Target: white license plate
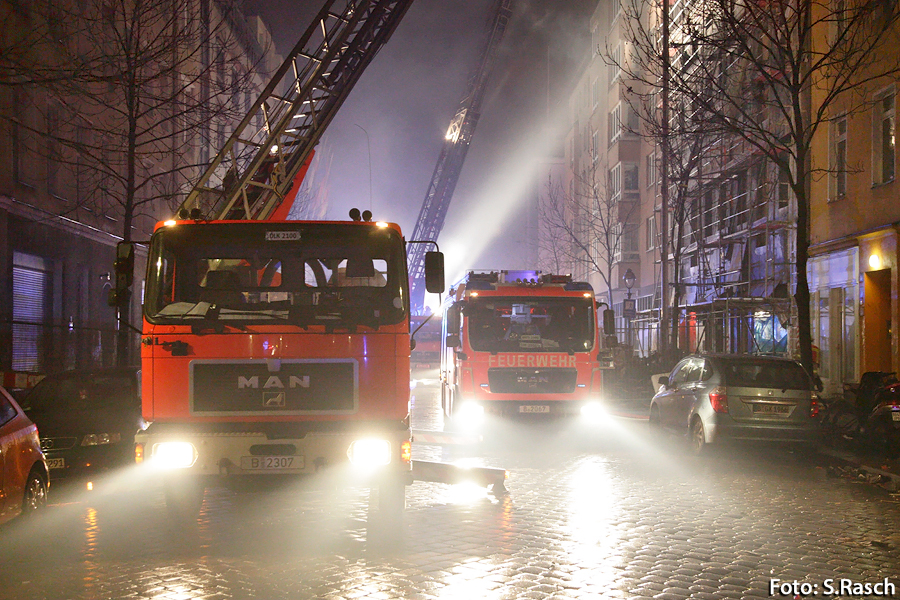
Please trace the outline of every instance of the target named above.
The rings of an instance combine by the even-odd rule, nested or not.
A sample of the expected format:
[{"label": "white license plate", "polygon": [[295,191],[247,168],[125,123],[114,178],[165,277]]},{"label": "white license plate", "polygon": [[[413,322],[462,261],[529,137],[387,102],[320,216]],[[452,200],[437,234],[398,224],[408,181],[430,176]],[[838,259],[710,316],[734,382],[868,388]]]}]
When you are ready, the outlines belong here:
[{"label": "white license plate", "polygon": [[49,469],[58,469],[65,468],[65,458],[47,458],[47,464]]},{"label": "white license plate", "polygon": [[304,460],[303,456],[246,456],[241,458],[241,471],[292,471],[304,468]]},{"label": "white license plate", "polygon": [[754,404],[752,407],[752,413],[769,414],[788,414],[790,411],[790,407],[785,405],[761,404]]},{"label": "white license plate", "polygon": [[900,411],[893,411],[892,413],[892,417],[893,421],[900,421]]},{"label": "white license plate", "polygon": [[524,405],[519,407],[519,413],[550,413],[550,406],[546,405]]}]

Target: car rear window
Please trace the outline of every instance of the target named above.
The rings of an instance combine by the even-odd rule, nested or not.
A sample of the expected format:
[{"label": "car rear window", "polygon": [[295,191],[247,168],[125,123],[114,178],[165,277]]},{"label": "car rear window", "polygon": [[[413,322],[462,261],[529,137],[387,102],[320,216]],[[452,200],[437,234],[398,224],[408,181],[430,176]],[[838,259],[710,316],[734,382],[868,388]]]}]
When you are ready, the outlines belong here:
[{"label": "car rear window", "polygon": [[722,362],[722,369],[725,384],[729,386],[803,390],[811,390],[810,380],[802,366],[798,363],[787,361],[778,361],[742,359],[740,360],[727,360]]}]

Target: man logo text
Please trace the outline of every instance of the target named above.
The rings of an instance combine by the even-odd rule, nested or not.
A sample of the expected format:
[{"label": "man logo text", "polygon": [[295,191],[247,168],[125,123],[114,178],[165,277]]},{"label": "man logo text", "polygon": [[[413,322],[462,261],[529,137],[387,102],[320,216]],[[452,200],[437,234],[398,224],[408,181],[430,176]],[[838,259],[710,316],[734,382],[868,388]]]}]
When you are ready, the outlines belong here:
[{"label": "man logo text", "polygon": [[[271,375],[266,380],[261,389],[285,389],[286,387],[291,389],[298,388],[309,388],[310,384],[310,380],[309,376],[289,376],[286,386],[279,376]],[[260,389],[259,376],[243,377],[245,376],[238,376],[238,389],[246,389],[244,388],[256,389]]]}]

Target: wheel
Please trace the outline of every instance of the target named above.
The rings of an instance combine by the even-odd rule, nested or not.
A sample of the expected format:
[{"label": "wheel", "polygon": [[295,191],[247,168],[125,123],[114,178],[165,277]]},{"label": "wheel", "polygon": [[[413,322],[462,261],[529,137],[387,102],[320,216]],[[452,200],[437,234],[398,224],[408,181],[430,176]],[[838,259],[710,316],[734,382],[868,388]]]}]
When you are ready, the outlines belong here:
[{"label": "wheel", "polygon": [[699,417],[694,419],[691,425],[689,438],[691,450],[697,455],[703,454],[707,448],[705,429],[703,425],[702,421]]},{"label": "wheel", "polygon": [[199,515],[205,489],[203,485],[198,481],[185,478],[172,477],[166,479],[164,485],[164,493],[168,512],[173,519],[180,521],[188,521],[196,519]]},{"label": "wheel", "polygon": [[22,508],[22,514],[27,517],[44,508],[47,503],[48,489],[46,479],[36,470],[32,470],[29,474],[25,487],[24,492]]}]

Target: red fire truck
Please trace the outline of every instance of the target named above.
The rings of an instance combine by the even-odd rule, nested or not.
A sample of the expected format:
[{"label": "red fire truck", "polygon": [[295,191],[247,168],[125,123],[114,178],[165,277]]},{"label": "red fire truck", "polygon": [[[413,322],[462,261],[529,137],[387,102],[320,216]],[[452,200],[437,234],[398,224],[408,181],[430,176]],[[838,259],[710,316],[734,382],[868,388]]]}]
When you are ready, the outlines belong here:
[{"label": "red fire truck", "polygon": [[573,281],[570,275],[543,274],[538,271],[472,272],[450,290],[444,306],[443,331],[445,342],[441,363],[442,404],[446,415],[455,421],[465,423],[479,420],[485,413],[561,415],[597,411],[601,388],[600,346],[593,289],[588,283]]},{"label": "red fire truck", "polygon": [[343,477],[346,484],[378,486],[380,510],[393,514],[404,507],[404,486],[411,483],[409,411],[409,290],[405,244],[398,225],[360,220],[343,222],[274,221],[182,221],[158,225],[149,247],[142,343],[143,413],[150,426],[136,437],[138,458],[165,471],[167,502],[177,513],[196,514],[204,486],[211,480],[240,476],[328,473]]}]

